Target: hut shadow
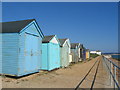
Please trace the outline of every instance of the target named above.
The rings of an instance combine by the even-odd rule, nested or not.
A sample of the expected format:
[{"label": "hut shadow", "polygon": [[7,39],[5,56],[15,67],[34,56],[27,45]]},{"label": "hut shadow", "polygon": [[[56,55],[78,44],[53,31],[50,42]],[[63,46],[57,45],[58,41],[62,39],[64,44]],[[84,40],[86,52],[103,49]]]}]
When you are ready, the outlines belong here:
[{"label": "hut shadow", "polygon": [[30,76],[40,73],[38,72],[33,72],[35,73],[26,74],[28,75],[18,76],[14,76],[10,75],[0,74],[1,77],[5,78],[16,79],[20,79]]}]

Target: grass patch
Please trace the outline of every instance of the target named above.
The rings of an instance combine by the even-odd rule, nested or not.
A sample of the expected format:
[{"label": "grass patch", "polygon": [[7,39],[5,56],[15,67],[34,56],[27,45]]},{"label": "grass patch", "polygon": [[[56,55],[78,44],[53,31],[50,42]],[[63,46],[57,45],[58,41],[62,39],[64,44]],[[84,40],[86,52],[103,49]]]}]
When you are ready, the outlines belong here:
[{"label": "grass patch", "polygon": [[98,54],[90,54],[90,57],[95,58],[99,56]]}]

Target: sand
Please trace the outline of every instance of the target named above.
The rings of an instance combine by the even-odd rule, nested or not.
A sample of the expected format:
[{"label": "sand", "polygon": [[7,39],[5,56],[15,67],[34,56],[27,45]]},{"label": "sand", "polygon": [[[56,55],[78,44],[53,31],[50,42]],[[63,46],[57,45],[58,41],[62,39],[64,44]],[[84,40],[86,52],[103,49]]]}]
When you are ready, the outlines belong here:
[{"label": "sand", "polygon": [[[5,88],[75,88],[82,79],[86,74],[95,62],[97,60],[101,59],[101,55],[100,57],[98,57],[89,61],[84,62],[80,62],[76,64],[73,64],[67,68],[61,68],[57,70],[54,70],[50,72],[44,71],[42,71],[38,73],[24,77],[18,79],[6,77],[2,77],[2,87]],[[107,74],[107,73],[104,68],[102,63],[101,61],[100,66],[96,80],[94,87],[97,88],[106,88],[111,87],[109,83],[110,82],[108,77]],[[91,84],[95,71],[95,68],[94,68],[90,75],[87,78],[84,83],[81,87],[82,88],[89,88]]]}]

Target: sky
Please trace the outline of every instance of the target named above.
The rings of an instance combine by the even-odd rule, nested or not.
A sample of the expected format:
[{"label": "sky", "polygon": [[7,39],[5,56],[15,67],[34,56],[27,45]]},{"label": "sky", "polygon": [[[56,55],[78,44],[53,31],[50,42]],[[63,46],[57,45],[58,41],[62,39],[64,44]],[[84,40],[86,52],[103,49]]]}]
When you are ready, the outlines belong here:
[{"label": "sky", "polygon": [[3,19],[2,17],[3,22],[13,21],[31,19],[36,19],[36,20],[40,27],[44,35],[57,35],[58,38],[69,38],[71,43],[80,43],[84,45],[85,47],[86,48],[92,50],[100,50],[105,53],[116,52],[118,51],[118,3],[116,2],[55,2],[57,3],[53,2],[20,2],[5,2],[7,3],[2,3],[2,11]]}]

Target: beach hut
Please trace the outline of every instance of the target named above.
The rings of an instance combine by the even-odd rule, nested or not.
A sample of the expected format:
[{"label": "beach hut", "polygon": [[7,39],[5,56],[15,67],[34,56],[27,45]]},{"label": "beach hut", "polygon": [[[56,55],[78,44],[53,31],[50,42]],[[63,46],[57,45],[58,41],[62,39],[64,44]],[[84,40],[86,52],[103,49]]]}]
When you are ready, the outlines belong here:
[{"label": "beach hut", "polygon": [[69,63],[72,63],[72,53],[70,53],[69,56]]},{"label": "beach hut", "polygon": [[89,59],[90,57],[90,50],[88,49],[86,49],[86,59]]},{"label": "beach hut", "polygon": [[72,58],[68,55],[70,55],[70,43],[69,39],[59,39],[60,45],[60,59],[61,57],[60,63],[61,67],[67,67],[68,66],[70,62],[70,58]]},{"label": "beach hut", "polygon": [[87,48],[83,47],[83,60],[86,60],[86,49]]},{"label": "beach hut", "polygon": [[48,70],[49,71],[60,67],[60,44],[58,39],[56,35],[51,35],[49,36],[45,36],[42,41],[42,62],[41,69],[44,70]]},{"label": "beach hut", "polygon": [[75,63],[79,61],[80,48],[80,43],[71,43],[71,48],[72,58],[72,62]]},{"label": "beach hut", "polygon": [[0,45],[1,48],[2,46],[2,72],[0,72],[2,74],[17,76],[21,76],[37,72],[39,72],[40,68],[41,61],[42,55],[41,56],[42,44],[42,39],[44,36],[35,19],[30,19],[28,20],[14,21],[10,22],[6,22],[0,23],[1,25],[2,23],[2,33],[0,33],[2,36],[2,41]]},{"label": "beach hut", "polygon": [[83,49],[83,44],[80,44],[80,59],[78,60],[82,61],[83,59],[83,51],[84,47]]}]

